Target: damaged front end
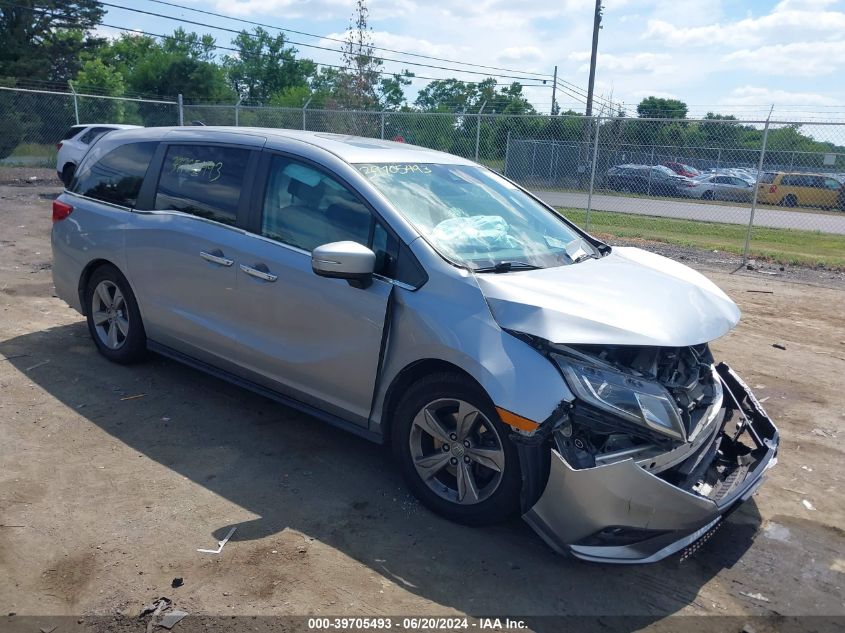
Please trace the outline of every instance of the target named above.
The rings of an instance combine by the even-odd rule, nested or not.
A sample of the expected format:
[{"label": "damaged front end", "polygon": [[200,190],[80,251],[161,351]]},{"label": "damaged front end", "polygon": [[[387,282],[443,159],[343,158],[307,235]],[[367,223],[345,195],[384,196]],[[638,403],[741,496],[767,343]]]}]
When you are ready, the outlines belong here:
[{"label": "damaged front end", "polygon": [[776,462],[778,431],[745,383],[724,363],[715,366],[707,344],[680,348],[619,346],[613,347],[552,345],[533,341],[559,368],[576,398],[563,404],[532,434],[515,435],[523,470],[523,517],[553,549],[590,561],[625,563],[655,562],[688,546],[716,527],[723,517],[755,492],[766,470]]}]

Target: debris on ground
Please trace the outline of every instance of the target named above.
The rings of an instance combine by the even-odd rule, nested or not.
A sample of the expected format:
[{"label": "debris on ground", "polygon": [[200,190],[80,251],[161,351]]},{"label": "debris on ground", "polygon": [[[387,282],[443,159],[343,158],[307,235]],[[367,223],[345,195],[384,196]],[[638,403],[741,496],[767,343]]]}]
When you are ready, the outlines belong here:
[{"label": "debris on ground", "polygon": [[762,594],[760,593],[740,592],[740,594],[749,598],[760,601],[765,602],[770,602],[770,600]]},{"label": "debris on ground", "polygon": [[177,588],[183,586],[184,582],[183,578],[181,577],[177,577],[172,580],[171,585],[172,588]]},{"label": "debris on ground", "polygon": [[122,397],[120,400],[123,401],[138,399],[146,396],[145,392],[140,394],[135,395]]},{"label": "debris on ground", "polygon": [[815,507],[813,505],[809,500],[803,498],[802,503],[807,510],[811,511],[815,511]]},{"label": "debris on ground", "polygon": [[174,609],[165,614],[165,612],[171,609],[173,605],[173,601],[166,597],[161,597],[142,608],[138,620],[150,616],[146,626],[146,633],[151,633],[155,627],[161,627],[169,630],[189,614],[183,611]]},{"label": "debris on ground", "polygon": [[30,371],[43,366],[49,363],[50,361],[51,360],[46,360],[29,367],[24,370],[28,372]]},{"label": "debris on ground", "polygon": [[40,627],[40,632],[43,633],[52,633],[59,627],[55,626],[50,626],[52,627]]},{"label": "debris on ground", "polygon": [[172,606],[172,601],[166,597],[161,597],[147,605],[142,609],[138,617],[141,619],[148,615],[152,614],[154,617],[160,615],[165,610]]},{"label": "debris on ground", "polygon": [[185,617],[190,614],[186,612],[178,610],[174,610],[165,615],[157,624],[157,626],[165,628],[169,630]]},{"label": "debris on ground", "polygon": [[748,289],[747,292],[752,293],[770,294],[774,294],[774,291],[770,290],[764,290]]},{"label": "debris on ground", "polygon": [[779,343],[775,343],[771,345],[773,346],[772,347],[783,350],[787,350],[786,346],[783,345]]},{"label": "debris on ground", "polygon": [[234,533],[236,531],[236,527],[232,527],[222,541],[218,541],[218,546],[216,550],[206,549],[197,549],[198,552],[206,553],[219,554],[222,550],[225,545]]}]

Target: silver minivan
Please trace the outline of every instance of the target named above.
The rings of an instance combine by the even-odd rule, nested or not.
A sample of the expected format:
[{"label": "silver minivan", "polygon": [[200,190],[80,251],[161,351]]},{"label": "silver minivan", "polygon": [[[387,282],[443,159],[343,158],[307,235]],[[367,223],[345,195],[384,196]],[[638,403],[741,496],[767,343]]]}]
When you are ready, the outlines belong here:
[{"label": "silver minivan", "polygon": [[520,514],[553,549],[597,562],[650,562],[691,547],[756,490],[777,457],[778,431],[747,386],[725,363],[715,363],[707,344],[736,326],[738,307],[706,277],[676,262],[636,248],[611,247],[583,231],[515,183],[467,159],[406,144],[340,135],[282,130],[202,127],[114,131],[94,143],[53,208],[53,273],[57,294],[85,316],[94,342],[105,358],[120,363],[138,362],[149,349],[221,377],[392,448],[409,487],[427,507],[452,520],[477,526]]}]

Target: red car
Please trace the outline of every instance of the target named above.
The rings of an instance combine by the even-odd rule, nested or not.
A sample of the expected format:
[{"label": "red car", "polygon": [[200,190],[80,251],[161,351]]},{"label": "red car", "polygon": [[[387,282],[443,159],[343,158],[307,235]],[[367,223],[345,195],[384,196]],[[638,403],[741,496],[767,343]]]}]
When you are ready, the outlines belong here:
[{"label": "red car", "polygon": [[664,162],[661,164],[673,170],[676,174],[692,178],[701,174],[701,172],[693,167],[682,163],[674,162]]}]

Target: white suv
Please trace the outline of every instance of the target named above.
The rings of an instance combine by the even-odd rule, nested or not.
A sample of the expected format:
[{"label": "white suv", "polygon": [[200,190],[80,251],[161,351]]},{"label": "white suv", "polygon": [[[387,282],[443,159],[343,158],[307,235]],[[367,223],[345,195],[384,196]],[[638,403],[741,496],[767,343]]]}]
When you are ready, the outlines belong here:
[{"label": "white suv", "polygon": [[74,174],[76,167],[88,149],[91,143],[102,135],[112,130],[137,128],[142,126],[119,124],[80,124],[72,126],[63,136],[61,140],[55,145],[58,150],[56,168],[58,177],[68,186]]}]

